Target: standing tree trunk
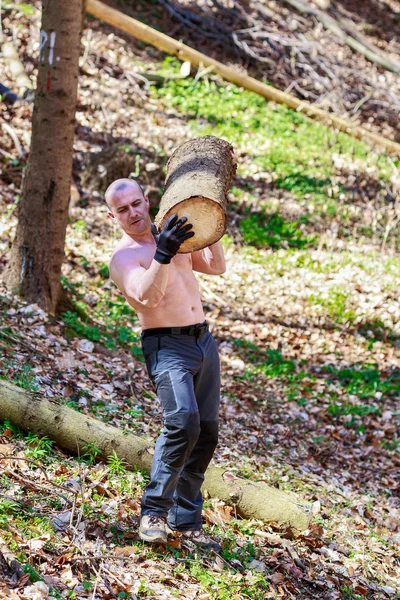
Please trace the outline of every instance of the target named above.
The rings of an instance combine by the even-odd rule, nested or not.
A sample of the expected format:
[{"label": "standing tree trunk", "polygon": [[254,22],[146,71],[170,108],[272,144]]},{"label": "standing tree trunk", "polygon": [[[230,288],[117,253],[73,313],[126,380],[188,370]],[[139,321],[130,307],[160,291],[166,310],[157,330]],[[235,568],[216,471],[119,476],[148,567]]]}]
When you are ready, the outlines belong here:
[{"label": "standing tree trunk", "polygon": [[178,147],[167,162],[166,169],[166,180],[164,193],[156,219],[156,226],[160,230],[171,215],[175,213],[180,217],[185,216],[192,225],[195,235],[184,242],[179,249],[179,253],[187,253],[199,250],[219,240],[226,231],[226,216],[227,196],[236,168],[236,164],[232,146],[226,141],[210,135],[190,140]]},{"label": "standing tree trunk", "polygon": [[5,276],[7,286],[18,289],[20,295],[31,302],[35,302],[54,314],[60,301],[62,292],[60,280],[61,268],[64,256],[64,246],[68,215],[72,166],[72,156],[78,76],[82,11],[83,0],[43,0],[38,77],[33,116],[31,149],[19,207],[17,230]]}]

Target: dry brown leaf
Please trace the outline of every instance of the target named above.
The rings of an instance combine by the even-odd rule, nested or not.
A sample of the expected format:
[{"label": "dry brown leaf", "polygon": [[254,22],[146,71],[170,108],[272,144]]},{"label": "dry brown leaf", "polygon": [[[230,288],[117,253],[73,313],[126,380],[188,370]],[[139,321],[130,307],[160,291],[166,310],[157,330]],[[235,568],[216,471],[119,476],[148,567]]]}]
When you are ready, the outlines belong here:
[{"label": "dry brown leaf", "polygon": [[137,548],[133,546],[125,546],[121,547],[116,547],[114,551],[114,553],[118,556],[130,556],[133,554],[137,553]]},{"label": "dry brown leaf", "polygon": [[167,544],[168,546],[176,549],[180,549],[181,547],[181,539],[178,537],[172,539],[168,539]]},{"label": "dry brown leaf", "polygon": [[15,445],[13,444],[0,444],[0,457],[1,459],[1,455],[6,456],[7,456],[11,455],[15,448]]},{"label": "dry brown leaf", "polygon": [[63,370],[67,370],[77,368],[81,363],[75,357],[74,352],[70,351],[66,351],[63,355],[55,358],[55,364],[59,369]]},{"label": "dry brown leaf", "polygon": [[368,587],[367,587],[360,583],[357,583],[354,587],[354,591],[359,594],[364,594],[362,595],[368,594],[369,590]]},{"label": "dry brown leaf", "polygon": [[124,506],[122,505],[120,505],[117,515],[118,519],[123,520],[124,520],[127,518],[128,514]]},{"label": "dry brown leaf", "polygon": [[130,508],[133,512],[138,513],[139,513],[141,509],[140,505],[136,500],[132,499],[128,499],[126,503],[127,507]]},{"label": "dry brown leaf", "polygon": [[270,578],[272,582],[276,585],[283,583],[283,582],[285,578],[283,574],[278,572],[275,572]]}]

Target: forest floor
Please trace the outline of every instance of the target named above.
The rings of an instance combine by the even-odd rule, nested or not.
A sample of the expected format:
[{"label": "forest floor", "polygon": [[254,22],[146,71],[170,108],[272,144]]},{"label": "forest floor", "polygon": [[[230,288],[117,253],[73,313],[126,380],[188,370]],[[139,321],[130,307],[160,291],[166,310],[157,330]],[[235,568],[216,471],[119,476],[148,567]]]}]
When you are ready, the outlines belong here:
[{"label": "forest floor", "polygon": [[[283,598],[368,600],[400,597],[398,585],[400,532],[398,515],[400,354],[399,162],[361,143],[222,81],[209,72],[175,80],[181,64],[90,19],[83,37],[85,52],[81,62],[74,155],[74,178],[62,281],[76,308],[55,319],[3,288],[0,298],[0,377],[118,427],[155,440],[161,426],[161,413],[141,355],[138,320],[109,278],[107,262],[120,235],[107,215],[102,194],[112,180],[134,173],[150,194],[154,211],[162,190],[165,162],[175,147],[189,138],[210,133],[232,142],[238,159],[238,172],[230,193],[228,234],[223,238],[228,270],[220,277],[198,276],[206,317],[219,346],[222,367],[221,434],[214,462],[233,474],[291,491],[321,507],[308,531],[292,540],[274,524],[240,519],[233,508],[205,494],[205,529],[223,545],[220,555],[193,549],[177,538],[170,547],[148,547],[138,539],[137,530],[141,496],[148,475],[127,470],[117,456],[100,463],[96,446],[90,444],[79,457],[72,457],[45,438],[17,430],[8,422],[0,425],[0,551],[17,559],[23,571],[0,584],[0,598],[171,598],[228,600]],[[2,106],[4,119],[15,135],[2,128],[0,191],[0,267],[3,271],[16,223],[16,213],[29,146],[32,105]],[[38,7],[34,4],[7,7],[3,24],[6,34],[18,18],[18,37],[27,71],[37,57],[40,21]],[[163,85],[138,85],[147,72],[163,76]]]}]

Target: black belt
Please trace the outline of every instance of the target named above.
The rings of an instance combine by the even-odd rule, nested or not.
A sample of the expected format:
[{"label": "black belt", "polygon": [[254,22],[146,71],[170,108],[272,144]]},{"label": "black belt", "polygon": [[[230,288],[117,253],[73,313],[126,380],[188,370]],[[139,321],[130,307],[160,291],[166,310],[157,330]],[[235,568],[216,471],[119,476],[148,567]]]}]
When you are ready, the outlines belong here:
[{"label": "black belt", "polygon": [[143,330],[141,337],[142,340],[148,336],[159,335],[184,335],[199,336],[209,329],[208,323],[206,321],[202,323],[189,326],[179,327],[172,327],[152,328]]}]

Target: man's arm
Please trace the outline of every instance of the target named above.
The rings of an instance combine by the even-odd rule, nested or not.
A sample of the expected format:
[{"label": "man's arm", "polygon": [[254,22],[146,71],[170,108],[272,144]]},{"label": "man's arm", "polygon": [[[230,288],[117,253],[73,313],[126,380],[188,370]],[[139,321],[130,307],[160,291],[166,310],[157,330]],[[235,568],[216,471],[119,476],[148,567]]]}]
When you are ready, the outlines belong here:
[{"label": "man's arm", "polygon": [[169,264],[161,264],[153,259],[150,266],[147,270],[138,263],[133,249],[124,249],[116,252],[111,261],[110,266],[110,276],[120,290],[134,308],[153,308],[157,306],[165,294],[168,282],[169,268]]},{"label": "man's arm", "polygon": [[198,251],[192,253],[192,266],[193,270],[201,273],[218,275],[219,274],[223,274],[226,270],[226,266],[222,244],[219,241],[202,250]]},{"label": "man's arm", "polygon": [[188,218],[173,214],[167,221],[160,233],[156,238],[156,249],[154,257],[148,269],[143,268],[137,259],[135,250],[129,248],[121,249],[114,254],[110,264],[110,275],[117,286],[134,308],[155,308],[159,303],[165,294],[168,282],[169,266],[171,260],[176,254],[181,244],[194,235],[191,224],[185,224]]}]

